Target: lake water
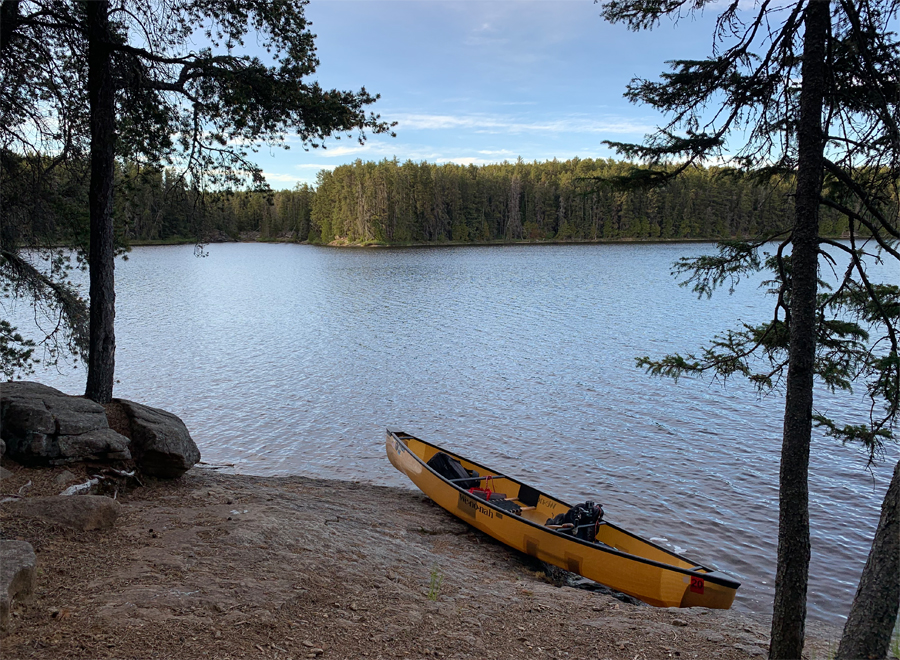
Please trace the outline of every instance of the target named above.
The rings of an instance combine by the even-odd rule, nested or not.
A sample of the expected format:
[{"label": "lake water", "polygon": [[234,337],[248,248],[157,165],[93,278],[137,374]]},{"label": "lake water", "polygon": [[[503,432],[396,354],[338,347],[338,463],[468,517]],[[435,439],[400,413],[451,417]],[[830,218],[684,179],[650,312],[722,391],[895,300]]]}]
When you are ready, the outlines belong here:
[{"label": "lake water", "polygon": [[[706,301],[677,286],[669,273],[676,258],[713,251],[713,245],[575,245],[353,250],[294,245],[215,244],[199,259],[190,246],[136,248],[126,262],[117,262],[117,395],[169,410],[183,417],[209,464],[233,464],[235,472],[263,475],[299,474],[411,487],[384,457],[384,428],[400,429],[455,450],[570,501],[596,500],[604,504],[608,519],[738,577],[743,583],[734,607],[745,611],[770,612],[774,584],[782,397],[759,398],[746,383],[715,384],[652,378],[634,367],[634,357],[695,349],[716,332],[769,317],[771,307],[752,282]],[[867,473],[862,453],[817,435],[813,442],[810,479],[813,538],[809,609],[812,618],[839,624],[846,615],[868,552],[897,450],[890,448],[885,465]],[[71,393],[83,392],[84,370],[38,373],[37,379]],[[862,402],[822,395],[818,409],[850,419]],[[20,305],[12,316],[25,321],[29,311]],[[896,267],[882,278],[900,281]]]}]

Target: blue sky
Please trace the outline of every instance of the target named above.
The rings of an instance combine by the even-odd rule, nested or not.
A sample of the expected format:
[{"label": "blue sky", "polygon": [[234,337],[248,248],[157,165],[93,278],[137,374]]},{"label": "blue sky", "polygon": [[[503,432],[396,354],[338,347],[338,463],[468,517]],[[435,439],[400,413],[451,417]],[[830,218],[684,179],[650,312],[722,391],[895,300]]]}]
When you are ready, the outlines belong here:
[{"label": "blue sky", "polygon": [[364,147],[351,140],[329,141],[326,149],[304,151],[295,140],[290,151],[262,149],[256,157],[273,189],[291,188],[298,182],[314,183],[317,172],[359,159],[378,160],[395,157],[401,160],[484,164],[503,161],[609,157],[615,155],[600,142],[604,140],[639,141],[663,119],[650,108],[631,105],[621,96],[632,76],[657,77],[671,58],[704,58],[711,52],[714,12],[698,18],[683,18],[676,26],[667,21],[651,32],[636,33],[604,21],[592,0],[485,1],[475,0],[311,0],[306,12],[313,25],[321,65],[314,77],[324,86],[355,90],[362,86],[383,97],[374,107],[384,120],[397,121],[397,137],[371,136]]}]

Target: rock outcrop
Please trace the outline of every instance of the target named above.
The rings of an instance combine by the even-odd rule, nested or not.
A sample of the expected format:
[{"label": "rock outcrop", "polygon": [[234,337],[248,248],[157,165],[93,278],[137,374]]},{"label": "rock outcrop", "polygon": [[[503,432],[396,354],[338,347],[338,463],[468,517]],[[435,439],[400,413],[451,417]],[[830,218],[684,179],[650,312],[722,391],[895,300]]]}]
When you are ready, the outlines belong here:
[{"label": "rock outcrop", "polygon": [[132,459],[128,439],[109,428],[104,407],[86,398],[67,395],[53,388],[34,382],[0,382],[0,429],[8,457],[26,465],[58,465],[86,460],[112,461]]},{"label": "rock outcrop", "polygon": [[161,478],[178,478],[200,460],[200,452],[181,419],[169,412],[122,399],[115,399],[105,407],[86,398],[67,395],[53,388],[34,382],[0,382],[0,423],[8,457],[25,465],[59,465],[86,460],[105,461],[133,460],[142,473]]},{"label": "rock outcrop", "polygon": [[108,497],[89,495],[67,496],[28,497],[17,501],[5,502],[1,506],[12,515],[41,520],[78,531],[104,530],[113,527],[122,506],[118,502]]},{"label": "rock outcrop", "polygon": [[[131,441],[131,450],[135,461],[142,473],[160,478],[178,478],[200,460],[200,452],[181,419],[169,412],[122,399],[114,399],[112,403],[120,407],[128,421],[127,434]],[[108,411],[112,417],[113,413],[108,407]]]},{"label": "rock outcrop", "polygon": [[9,632],[10,624],[10,610],[14,601],[27,599],[34,592],[36,556],[32,547],[28,542],[13,540],[0,540],[0,634],[4,635]]}]

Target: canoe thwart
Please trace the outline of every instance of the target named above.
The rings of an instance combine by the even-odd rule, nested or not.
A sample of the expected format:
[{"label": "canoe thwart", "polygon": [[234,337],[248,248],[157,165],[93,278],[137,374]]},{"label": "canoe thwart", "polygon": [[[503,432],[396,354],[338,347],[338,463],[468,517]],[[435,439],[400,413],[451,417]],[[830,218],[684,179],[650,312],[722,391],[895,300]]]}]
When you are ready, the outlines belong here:
[{"label": "canoe thwart", "polygon": [[492,475],[482,476],[472,475],[472,476],[450,479],[446,480],[452,483],[466,481],[476,481],[502,479],[506,479],[507,477],[500,475]]}]

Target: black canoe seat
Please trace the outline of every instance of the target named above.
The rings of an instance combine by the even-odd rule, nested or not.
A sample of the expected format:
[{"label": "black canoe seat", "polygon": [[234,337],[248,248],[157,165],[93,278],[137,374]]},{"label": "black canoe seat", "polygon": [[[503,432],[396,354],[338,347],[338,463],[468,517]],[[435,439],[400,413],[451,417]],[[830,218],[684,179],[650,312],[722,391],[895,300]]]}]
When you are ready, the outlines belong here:
[{"label": "black canoe seat", "polygon": [[486,491],[479,489],[475,489],[469,492],[475,497],[482,500],[487,501],[501,509],[510,513],[517,515],[521,514],[522,508],[517,502],[512,499],[507,498],[505,494],[499,493],[491,493],[488,498]]},{"label": "black canoe seat", "polygon": [[442,452],[437,452],[427,463],[428,466],[444,478],[450,480],[461,488],[466,489],[478,487],[481,479],[470,477],[479,477],[477,473],[471,474],[462,466],[460,462],[447,454]]},{"label": "black canoe seat", "polygon": [[517,499],[527,507],[536,507],[540,497],[540,492],[533,488],[521,483]]}]

